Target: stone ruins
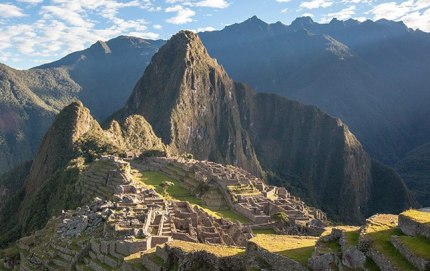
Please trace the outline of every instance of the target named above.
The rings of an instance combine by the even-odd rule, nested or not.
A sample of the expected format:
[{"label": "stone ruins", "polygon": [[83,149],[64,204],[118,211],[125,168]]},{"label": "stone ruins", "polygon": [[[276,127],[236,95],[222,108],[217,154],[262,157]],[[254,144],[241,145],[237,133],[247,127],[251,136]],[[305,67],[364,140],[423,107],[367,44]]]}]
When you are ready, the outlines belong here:
[{"label": "stone ruins", "polygon": [[[160,171],[173,179],[178,180],[186,187],[197,194],[204,188],[205,193],[200,196],[208,206],[223,208],[227,207],[232,209],[249,219],[252,223],[254,228],[263,227],[273,227],[280,233],[286,230],[290,233],[313,235],[318,235],[322,232],[327,220],[326,214],[319,210],[305,205],[303,201],[292,195],[284,188],[268,185],[262,180],[239,168],[230,165],[226,166],[211,162],[180,158],[174,158],[158,157],[145,159],[141,165],[136,165],[144,170],[155,171]],[[276,227],[273,222],[272,215],[281,212],[287,214],[292,226],[290,229],[281,229]]]},{"label": "stone ruins", "polygon": [[[325,214],[316,209],[308,207],[299,199],[289,194],[286,189],[266,185],[263,181],[240,169],[232,166],[223,166],[215,163],[177,158],[149,158],[126,161],[113,156],[106,156],[95,162],[82,173],[74,188],[82,197],[82,206],[74,210],[64,211],[60,216],[52,218],[45,228],[31,236],[19,240],[18,246],[22,252],[21,270],[98,270],[113,270],[122,266],[126,257],[140,252],[143,266],[151,270],[152,261],[144,260],[146,251],[173,240],[224,246],[245,247],[249,239],[253,237],[252,229],[264,229],[271,228],[280,233],[289,233],[287,228],[301,234],[319,234],[322,230],[326,219]],[[213,217],[200,207],[185,201],[168,200],[140,181],[134,179],[131,171],[136,169],[142,171],[158,171],[179,182],[213,209],[231,209],[249,219],[249,223],[243,224],[226,219]],[[271,215],[282,212],[288,215],[289,225],[282,225],[273,219]],[[47,241],[46,236],[52,236]]]}]

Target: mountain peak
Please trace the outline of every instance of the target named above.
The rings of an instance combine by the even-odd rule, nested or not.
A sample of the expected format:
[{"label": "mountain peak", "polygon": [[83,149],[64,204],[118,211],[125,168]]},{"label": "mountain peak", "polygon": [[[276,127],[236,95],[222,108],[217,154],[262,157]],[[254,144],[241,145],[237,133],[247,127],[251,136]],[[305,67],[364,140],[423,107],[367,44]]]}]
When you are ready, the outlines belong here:
[{"label": "mountain peak", "polygon": [[178,49],[183,49],[187,50],[188,49],[193,45],[195,45],[199,43],[201,44],[200,37],[199,39],[198,35],[191,31],[187,30],[183,30],[172,36],[170,40],[167,43],[171,45]]},{"label": "mountain peak", "polygon": [[291,24],[290,26],[295,27],[299,27],[304,28],[310,26],[314,24],[314,22],[310,16],[302,16],[304,17],[299,17],[294,20]]},{"label": "mountain peak", "polygon": [[48,177],[73,156],[73,145],[82,135],[93,129],[101,129],[91,115],[89,110],[79,101],[74,101],[63,109],[56,117],[51,127],[46,134],[33,161],[32,167],[27,182],[26,191],[31,194],[36,191]]},{"label": "mountain peak", "polygon": [[106,42],[99,40],[89,48],[92,52],[100,54],[108,54],[112,53],[111,49],[110,48]]}]

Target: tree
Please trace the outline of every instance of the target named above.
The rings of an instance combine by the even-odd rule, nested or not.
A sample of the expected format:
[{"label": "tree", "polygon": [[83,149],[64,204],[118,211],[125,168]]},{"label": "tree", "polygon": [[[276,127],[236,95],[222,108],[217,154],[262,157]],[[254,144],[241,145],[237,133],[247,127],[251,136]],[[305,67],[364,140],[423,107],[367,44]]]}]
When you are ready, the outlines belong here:
[{"label": "tree", "polygon": [[164,181],[162,182],[158,185],[162,188],[163,192],[163,196],[167,196],[168,194],[167,189],[172,186],[174,185],[174,183],[169,181]]}]

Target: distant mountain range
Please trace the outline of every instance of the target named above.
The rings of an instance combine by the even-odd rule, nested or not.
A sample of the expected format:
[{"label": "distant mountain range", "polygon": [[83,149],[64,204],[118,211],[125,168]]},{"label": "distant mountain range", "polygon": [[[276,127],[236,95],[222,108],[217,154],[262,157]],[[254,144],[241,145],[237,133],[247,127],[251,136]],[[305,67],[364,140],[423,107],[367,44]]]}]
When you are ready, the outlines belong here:
[{"label": "distant mountain range", "polygon": [[[348,124],[372,157],[393,166],[398,165],[408,152],[430,141],[429,103],[430,99],[430,79],[427,75],[430,67],[430,35],[423,32],[410,30],[404,24],[385,20],[360,22],[352,20],[344,21],[334,20],[328,24],[319,24],[306,17],[298,18],[289,26],[280,23],[268,24],[253,16],[247,21],[229,26],[220,31],[206,32],[199,34],[210,55],[216,58],[234,80],[246,83],[258,91],[277,93],[306,104],[315,105]],[[42,138],[56,114],[67,104],[76,99],[82,100],[97,120],[103,120],[125,104],[139,78],[153,55],[165,42],[120,36],[107,42],[98,42],[86,50],[73,53],[57,61],[25,71],[18,71],[3,65],[0,70],[0,128],[0,172],[4,172],[26,160],[32,159]],[[414,183],[426,183],[429,179],[427,174],[414,174]],[[158,116],[160,123],[152,124],[158,133],[166,123],[166,119]],[[400,171],[409,183],[408,170],[403,167]],[[428,196],[430,192],[423,191],[419,199]],[[255,103],[269,110],[271,106]],[[159,135],[163,139],[170,139],[165,135]],[[158,117],[148,116],[150,121]],[[411,186],[416,194],[415,186]]]}]

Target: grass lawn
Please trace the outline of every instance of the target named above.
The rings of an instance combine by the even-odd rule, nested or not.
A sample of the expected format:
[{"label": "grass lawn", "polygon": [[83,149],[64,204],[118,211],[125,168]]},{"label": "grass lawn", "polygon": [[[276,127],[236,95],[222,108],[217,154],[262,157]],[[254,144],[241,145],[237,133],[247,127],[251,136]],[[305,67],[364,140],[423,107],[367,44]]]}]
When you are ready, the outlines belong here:
[{"label": "grass lawn", "polygon": [[400,236],[399,238],[402,243],[412,251],[415,255],[428,261],[430,260],[430,242],[427,238],[422,237]]},{"label": "grass lawn", "polygon": [[222,217],[228,219],[232,221],[238,221],[242,223],[248,223],[251,221],[245,217],[234,211],[229,209],[223,210],[216,210],[209,207],[200,199],[191,194],[189,190],[183,187],[180,181],[175,180],[159,172],[151,172],[147,171],[143,172],[137,171],[133,171],[133,177],[137,180],[142,182],[149,188],[153,188],[158,193],[162,196],[163,190],[160,184],[164,181],[168,181],[173,183],[175,185],[167,187],[167,192],[172,200],[187,201],[192,204],[200,206],[204,210],[211,215],[218,218]]},{"label": "grass lawn", "polygon": [[252,229],[252,232],[255,234],[275,234],[275,232],[273,228],[269,228],[271,229]]},{"label": "grass lawn", "polygon": [[428,224],[430,227],[430,213],[417,210],[411,209],[400,214],[408,218],[419,223],[426,224]]},{"label": "grass lawn", "polygon": [[357,246],[359,242],[359,231],[351,231],[349,232],[345,232],[346,241],[349,246]]},{"label": "grass lawn", "polygon": [[373,241],[372,243],[372,247],[383,254],[396,266],[401,270],[408,271],[416,270],[408,261],[405,257],[398,252],[396,248],[392,245],[390,240],[392,235],[403,235],[401,231],[397,226],[397,216],[391,215],[377,215],[372,217],[366,225],[364,231],[365,238],[369,238]]},{"label": "grass lawn", "polygon": [[339,243],[339,240],[332,240],[334,241],[325,242],[321,242],[319,246],[319,253],[325,254],[326,253],[337,253],[341,252],[341,247]]},{"label": "grass lawn", "polygon": [[380,269],[378,265],[370,258],[366,257],[365,268],[367,268],[368,271],[380,271]]},{"label": "grass lawn", "polygon": [[169,247],[176,248],[180,248],[182,251],[187,252],[206,251],[211,253],[219,257],[224,257],[240,255],[245,253],[245,249],[237,247],[225,246],[217,245],[213,245],[201,243],[195,243],[177,240],[175,240],[168,243],[167,243]]},{"label": "grass lawn", "polygon": [[307,265],[308,260],[311,256],[314,250],[317,239],[319,238],[315,237],[284,235],[259,234],[249,240],[258,246],[270,252],[278,254],[286,257],[296,261],[305,266]]}]

